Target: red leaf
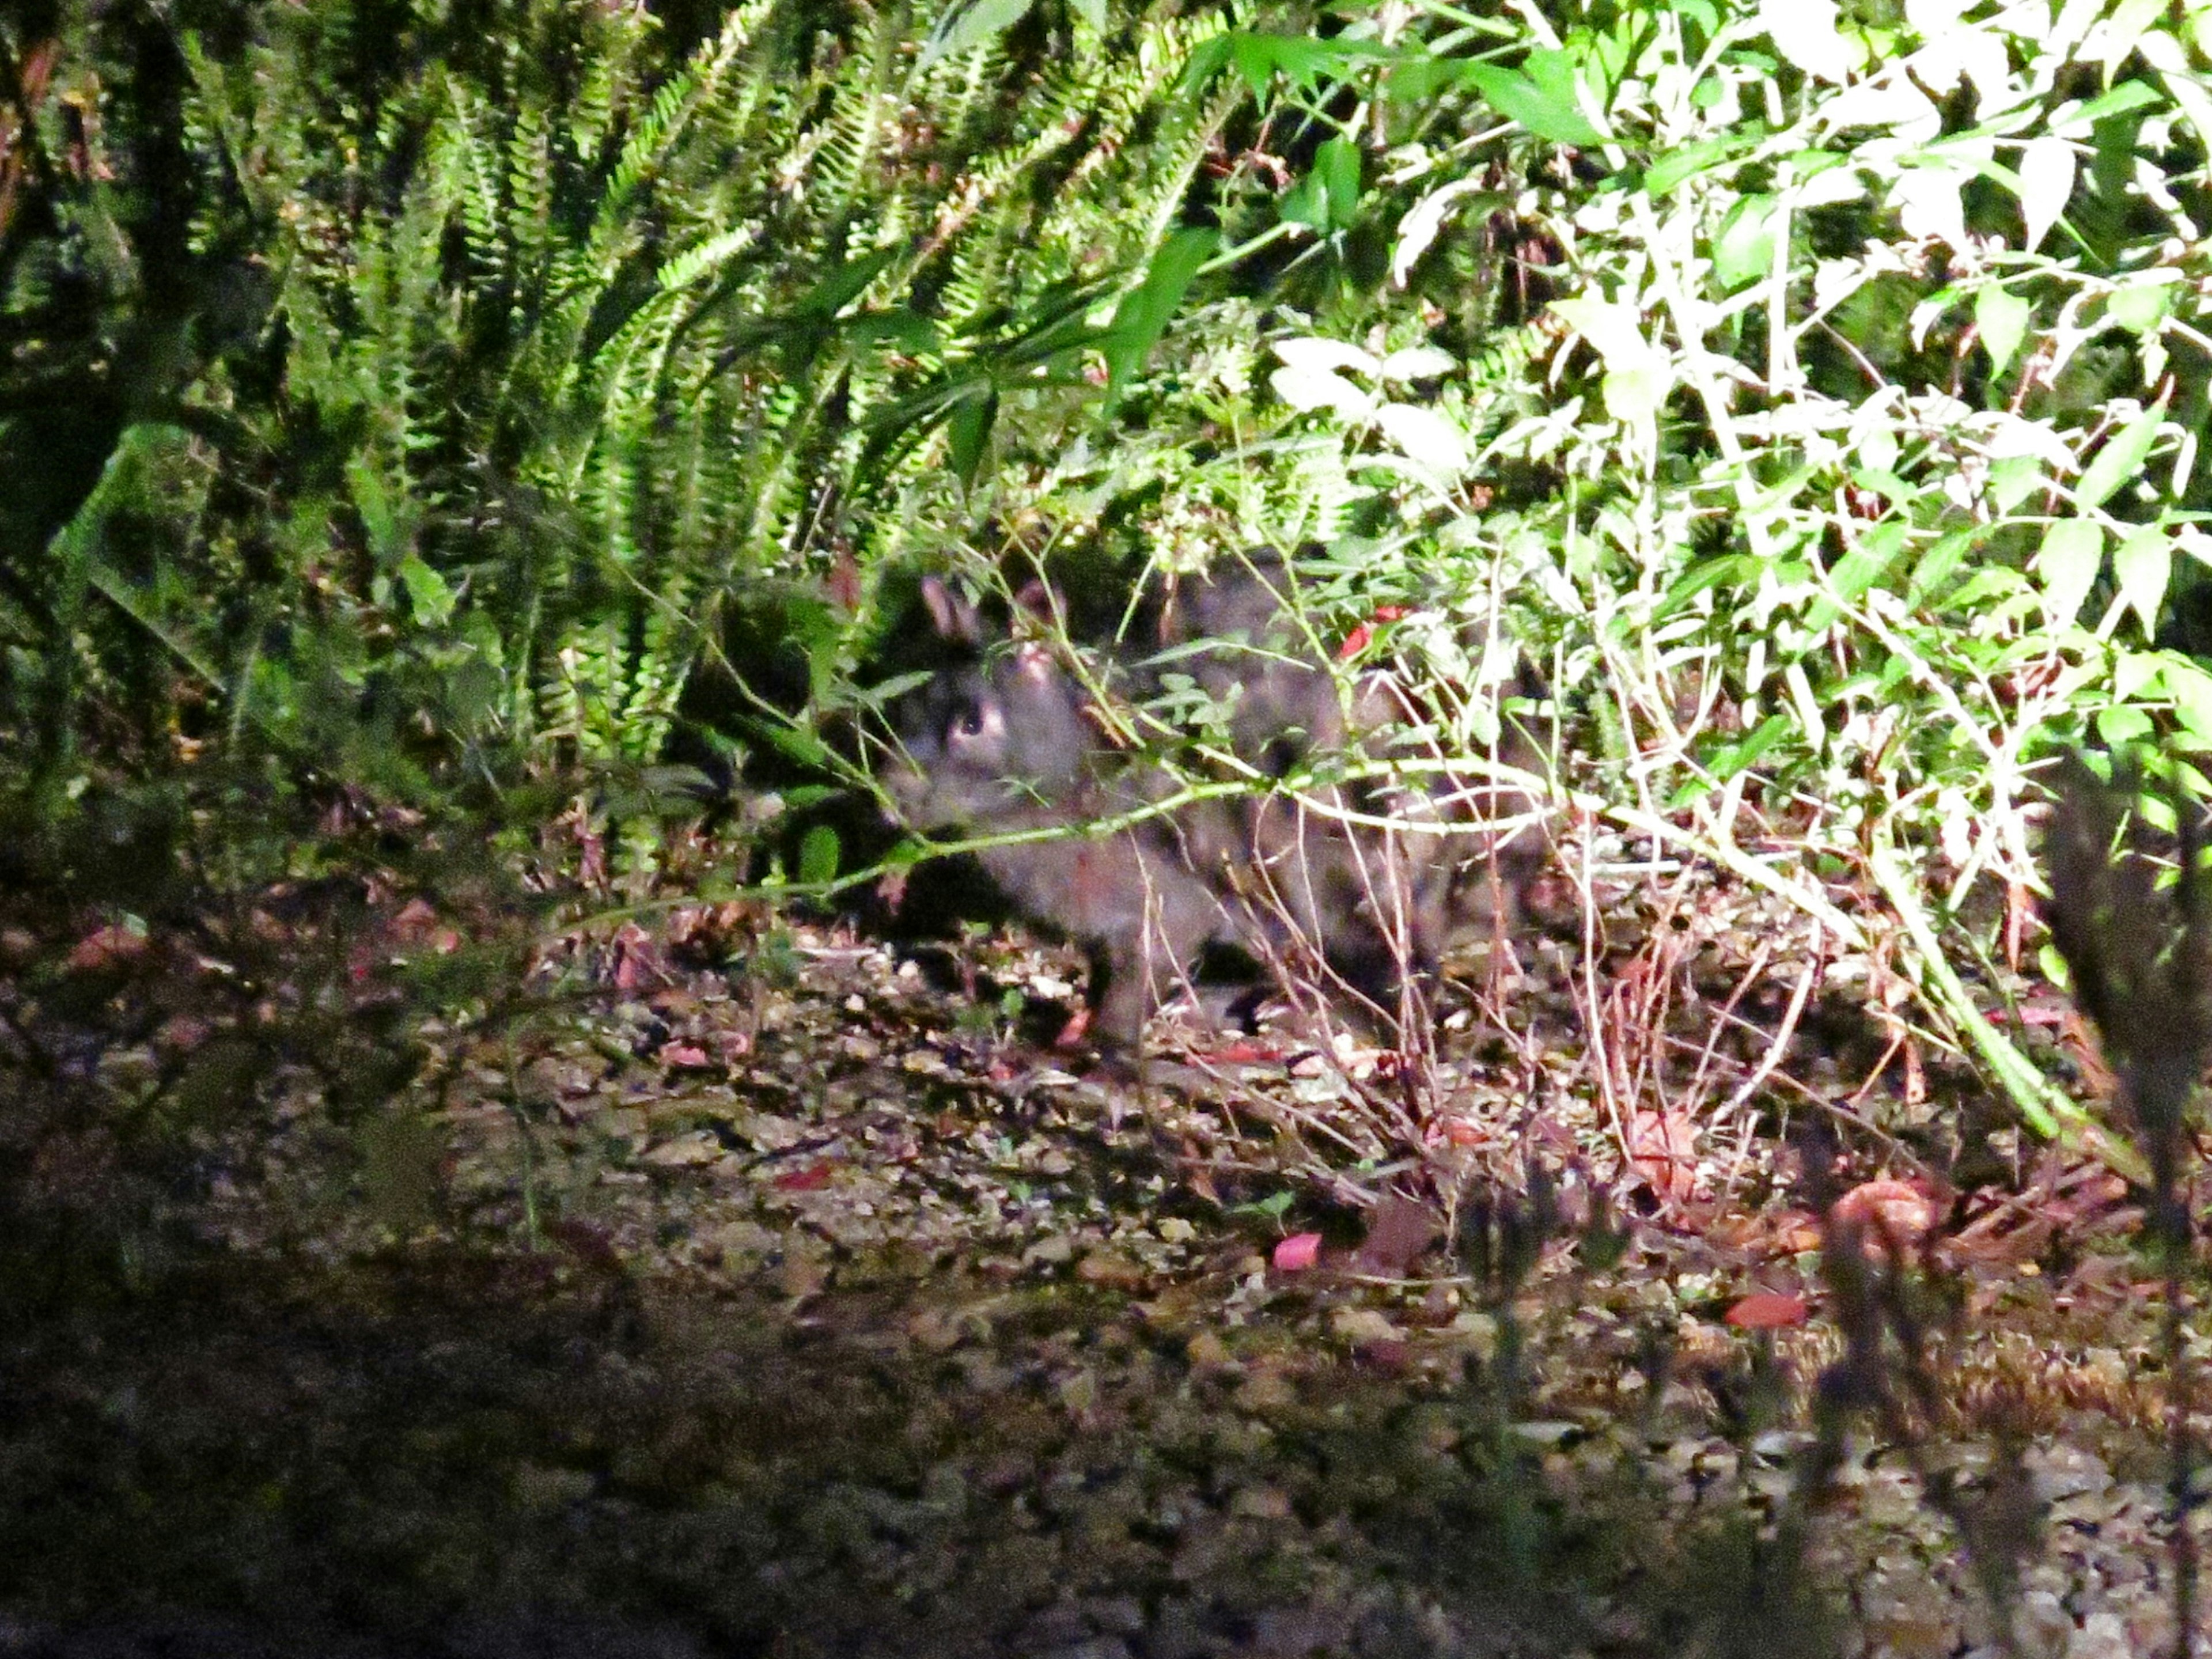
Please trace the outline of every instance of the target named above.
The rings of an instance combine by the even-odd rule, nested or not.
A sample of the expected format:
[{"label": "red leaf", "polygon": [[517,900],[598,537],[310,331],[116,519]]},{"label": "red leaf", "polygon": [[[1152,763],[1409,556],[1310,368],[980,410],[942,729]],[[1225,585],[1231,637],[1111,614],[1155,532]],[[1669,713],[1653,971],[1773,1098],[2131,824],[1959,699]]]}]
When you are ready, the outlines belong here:
[{"label": "red leaf", "polygon": [[1351,662],[1366,650],[1372,639],[1372,629],[1369,624],[1363,623],[1353,629],[1340,646],[1338,654],[1340,662]]},{"label": "red leaf", "polygon": [[704,1050],[696,1045],[688,1043],[669,1043],[659,1049],[659,1058],[665,1065],[672,1068],[699,1068],[708,1066],[711,1062]]},{"label": "red leaf", "polygon": [[1317,1265],[1322,1236],[1316,1232],[1306,1232],[1288,1237],[1279,1242],[1273,1253],[1273,1265],[1277,1271],[1288,1273],[1309,1270]]},{"label": "red leaf", "polygon": [[1742,1298],[1731,1307],[1725,1316],[1727,1324],[1741,1329],[1771,1329],[1793,1328],[1805,1323],[1809,1311],[1802,1297],[1776,1292],[1755,1292]]},{"label": "red leaf", "polygon": [[828,1186],[834,1176],[836,1168],[831,1161],[823,1160],[800,1169],[785,1172],[775,1176],[771,1184],[777,1190],[793,1192],[817,1190]]}]

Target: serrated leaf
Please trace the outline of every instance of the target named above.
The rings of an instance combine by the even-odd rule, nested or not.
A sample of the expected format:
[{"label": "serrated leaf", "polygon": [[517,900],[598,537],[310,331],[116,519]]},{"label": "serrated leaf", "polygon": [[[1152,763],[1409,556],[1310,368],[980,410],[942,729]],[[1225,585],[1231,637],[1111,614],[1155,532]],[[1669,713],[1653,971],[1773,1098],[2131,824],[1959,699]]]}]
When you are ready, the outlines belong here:
[{"label": "serrated leaf", "polygon": [[2034,569],[2044,592],[2045,610],[2054,627],[2072,624],[2101,568],[2104,538],[2100,527],[2087,520],[2062,519],[2048,527],[2034,561]]},{"label": "serrated leaf", "polygon": [[2107,441],[2084,471],[2074,492],[2080,509],[2087,512],[2101,506],[2122,484],[2138,475],[2154,445],[2167,405],[2167,398],[2162,396],[2157,403],[2144,410]]}]

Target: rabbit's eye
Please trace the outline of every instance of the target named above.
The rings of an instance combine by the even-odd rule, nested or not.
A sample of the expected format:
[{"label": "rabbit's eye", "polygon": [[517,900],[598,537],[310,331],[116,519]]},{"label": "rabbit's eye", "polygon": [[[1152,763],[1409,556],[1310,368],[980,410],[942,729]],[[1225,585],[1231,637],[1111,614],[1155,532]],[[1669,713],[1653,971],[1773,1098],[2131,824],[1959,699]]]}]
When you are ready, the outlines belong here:
[{"label": "rabbit's eye", "polygon": [[985,729],[986,720],[984,711],[980,705],[971,705],[963,712],[955,723],[955,735],[964,739],[974,739],[981,736]]}]

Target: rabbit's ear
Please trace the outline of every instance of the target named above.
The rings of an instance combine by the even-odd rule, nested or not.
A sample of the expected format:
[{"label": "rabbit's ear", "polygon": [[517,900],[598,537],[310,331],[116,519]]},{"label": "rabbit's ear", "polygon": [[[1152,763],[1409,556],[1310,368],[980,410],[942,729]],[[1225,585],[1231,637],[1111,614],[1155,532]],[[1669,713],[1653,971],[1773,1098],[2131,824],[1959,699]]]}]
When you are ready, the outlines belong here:
[{"label": "rabbit's ear", "polygon": [[981,629],[975,606],[933,574],[923,577],[921,592],[938,635],[949,641],[975,647],[981,645]]}]

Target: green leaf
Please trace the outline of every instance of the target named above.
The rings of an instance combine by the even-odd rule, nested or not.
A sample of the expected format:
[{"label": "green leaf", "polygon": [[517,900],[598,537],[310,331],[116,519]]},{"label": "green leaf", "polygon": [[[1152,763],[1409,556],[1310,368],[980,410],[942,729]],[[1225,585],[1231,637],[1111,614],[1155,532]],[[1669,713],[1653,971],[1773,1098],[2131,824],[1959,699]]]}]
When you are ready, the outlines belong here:
[{"label": "green leaf", "polygon": [[2054,130],[2068,133],[2086,130],[2094,124],[2166,100],[2154,85],[2143,80],[2130,80],[2118,83],[2109,91],[2070,112],[2054,124]]},{"label": "green leaf", "polygon": [[916,61],[917,69],[925,69],[943,58],[959,56],[988,42],[1027,15],[1034,0],[965,0],[965,3],[956,3],[943,15],[924,44]]},{"label": "green leaf", "polygon": [[1351,141],[1338,136],[1321,145],[1309,174],[1279,199],[1279,211],[1285,221],[1307,226],[1323,235],[1350,228],[1356,222],[1359,203],[1360,160],[1358,149]]},{"label": "green leaf", "polygon": [[1776,225],[1780,216],[1775,195],[1761,193],[1741,197],[1731,206],[1713,240],[1712,257],[1715,277],[1725,290],[1733,291],[1768,275],[1772,262]]},{"label": "green leaf", "polygon": [[799,855],[799,879],[804,884],[812,885],[824,884],[834,879],[837,872],[841,851],[839,838],[835,830],[827,825],[817,825],[809,830],[802,840]]},{"label": "green leaf", "polygon": [[1854,603],[1886,573],[1904,549],[1908,526],[1904,520],[1891,520],[1878,525],[1847,552],[1828,574],[1826,590],[1808,610],[1806,626],[1816,633],[1826,629],[1841,615],[1844,606]]},{"label": "green leaf", "polygon": [[2077,505],[2084,512],[2100,507],[2123,483],[2139,475],[2154,442],[2167,406],[2168,396],[2162,396],[2157,403],[2144,410],[2107,441],[2084,471],[2075,490]]},{"label": "green leaf", "polygon": [[1975,320],[1981,343],[1990,358],[1991,378],[2002,376],[2023,341],[2033,312],[2032,303],[1993,283],[1982,289],[1975,298]]},{"label": "green leaf", "polygon": [[1706,770],[1717,780],[1724,781],[1745,770],[1764,753],[1796,728],[1796,721],[1790,715],[1778,713],[1768,717],[1751,733],[1739,742],[1724,746],[1706,761]]},{"label": "green leaf", "polygon": [[1154,255],[1142,283],[1119,303],[1103,345],[1109,370],[1108,401],[1109,408],[1140,369],[1182,301],[1200,267],[1219,250],[1219,233],[1206,229],[1182,229],[1169,237]]},{"label": "green leaf", "polygon": [[977,394],[963,398],[952,411],[947,423],[951,461],[953,471],[965,483],[974,483],[1000,406],[996,388],[986,386]]},{"label": "green leaf", "polygon": [[454,593],[441,574],[411,551],[402,559],[397,573],[408,597],[411,614],[418,623],[429,628],[441,628],[451,619],[456,603]]},{"label": "green leaf", "polygon": [[2152,525],[2137,528],[2124,537],[2114,552],[2114,568],[2121,600],[2138,616],[2146,639],[2154,635],[2158,617],[2170,579],[2173,556],[2172,544],[2162,526]]},{"label": "green leaf", "polygon": [[2045,609],[2054,627],[2073,623],[2102,566],[2103,533],[2099,525],[2085,519],[2063,519],[2049,526],[2034,561],[2035,572],[2044,589]]},{"label": "green leaf", "polygon": [[1593,126],[1573,104],[1544,90],[1527,76],[1496,64],[1471,64],[1467,76],[1493,108],[1536,137],[1559,143],[1589,147],[1604,142],[1604,135]]},{"label": "green leaf", "polygon": [[2212,676],[2194,662],[2174,653],[2162,653],[2162,666],[2160,678],[2179,718],[2189,733],[2194,745],[2200,748],[2212,739]]},{"label": "green leaf", "polygon": [[1645,173],[1642,188],[1655,199],[1664,198],[1683,181],[1717,165],[1743,147],[1740,140],[1709,139],[1686,144],[1660,157]]},{"label": "green leaf", "polygon": [[2172,313],[2178,289],[2179,273],[2160,271],[2141,274],[2124,279],[2106,298],[2106,317],[2117,325],[2140,337],[2159,327]]},{"label": "green leaf", "polygon": [[1107,0],[1071,0],[1073,9],[1082,21],[1093,30],[1103,33],[1106,27],[1107,17]]}]

